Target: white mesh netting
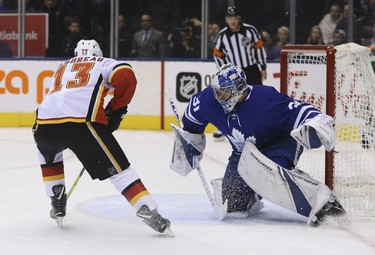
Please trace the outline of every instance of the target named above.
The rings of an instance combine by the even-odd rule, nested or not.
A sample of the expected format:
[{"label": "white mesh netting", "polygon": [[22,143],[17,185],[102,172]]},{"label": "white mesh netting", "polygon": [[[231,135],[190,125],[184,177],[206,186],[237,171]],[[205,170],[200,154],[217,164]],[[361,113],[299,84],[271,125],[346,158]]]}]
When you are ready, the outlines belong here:
[{"label": "white mesh netting", "polygon": [[[375,216],[375,125],[373,117],[375,106],[375,77],[371,65],[368,48],[351,43],[335,46],[335,79],[334,83],[335,93],[335,127],[338,140],[335,150],[333,172],[334,191],[350,215]],[[325,113],[326,101],[327,52],[322,50],[304,52],[288,53],[287,76],[288,94],[294,98],[309,102]],[[323,182],[325,174],[324,149],[305,151],[300,160],[298,167],[314,177]]]}]

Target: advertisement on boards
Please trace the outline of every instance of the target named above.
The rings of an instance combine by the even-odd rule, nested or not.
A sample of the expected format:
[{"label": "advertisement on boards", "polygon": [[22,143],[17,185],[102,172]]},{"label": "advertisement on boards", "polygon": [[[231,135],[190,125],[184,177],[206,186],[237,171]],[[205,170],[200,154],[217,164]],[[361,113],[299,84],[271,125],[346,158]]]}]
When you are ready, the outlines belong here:
[{"label": "advertisement on boards", "polygon": [[[25,20],[25,56],[41,57],[45,56],[48,45],[48,15],[44,13],[27,13]],[[4,14],[0,14],[0,43],[3,44],[1,48],[5,50],[10,48],[11,52],[11,56],[16,57],[18,56],[18,41],[19,37],[18,28],[18,14],[6,14],[2,13]],[[7,53],[0,53],[3,57]]]},{"label": "advertisement on boards", "polygon": [[[163,129],[163,125],[168,126],[164,121],[164,118],[174,119],[174,114],[168,101],[168,96],[172,98],[181,116],[185,109],[192,95],[201,91],[211,84],[211,76],[217,72],[215,64],[211,62],[155,61],[128,61],[135,72],[138,82],[136,92],[131,103],[129,105],[129,115],[136,116],[143,116],[141,120],[137,119],[135,126],[142,122],[144,127],[151,123],[154,129],[159,128]],[[36,60],[4,60],[0,68],[0,113],[12,114],[16,117],[19,113],[33,115],[34,111],[43,100],[49,89],[54,73],[61,61],[53,60],[46,61]],[[268,76],[264,83],[279,89],[280,78],[279,68],[279,64],[270,64],[267,69]]]}]

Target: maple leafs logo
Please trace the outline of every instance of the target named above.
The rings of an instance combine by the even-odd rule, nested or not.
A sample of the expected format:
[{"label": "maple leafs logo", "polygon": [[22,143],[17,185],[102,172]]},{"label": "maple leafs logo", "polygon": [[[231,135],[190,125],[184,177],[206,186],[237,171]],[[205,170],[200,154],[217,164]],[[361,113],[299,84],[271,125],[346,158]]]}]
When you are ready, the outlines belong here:
[{"label": "maple leafs logo", "polygon": [[[234,128],[233,127],[231,135],[228,136],[228,138],[235,147],[236,147],[237,151],[242,152],[244,145],[246,140],[244,134],[242,133],[238,130]],[[254,145],[256,141],[256,138],[253,136],[248,138]]]}]

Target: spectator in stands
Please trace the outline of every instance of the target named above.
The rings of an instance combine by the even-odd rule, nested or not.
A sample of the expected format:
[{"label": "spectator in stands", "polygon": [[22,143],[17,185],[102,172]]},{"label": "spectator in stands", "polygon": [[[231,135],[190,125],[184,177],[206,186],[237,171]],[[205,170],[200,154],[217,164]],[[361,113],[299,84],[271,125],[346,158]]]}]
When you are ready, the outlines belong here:
[{"label": "spectator in stands", "polygon": [[209,25],[209,30],[208,32],[211,39],[211,40],[215,41],[216,37],[220,30],[220,25],[217,23],[212,23],[210,24]]},{"label": "spectator in stands", "polygon": [[12,57],[12,52],[10,47],[7,43],[0,41],[0,57]]},{"label": "spectator in stands", "polygon": [[207,42],[208,46],[207,46],[208,48],[207,53],[208,51],[207,57],[209,58],[213,58],[212,52],[215,45],[216,37],[219,31],[220,31],[220,27],[219,24],[215,23],[212,23],[208,25],[208,40]]},{"label": "spectator in stands", "polygon": [[[349,13],[349,5],[347,4],[345,4],[343,10],[343,16],[342,18],[337,24],[335,31],[340,30],[341,30],[346,34],[345,38],[348,34]],[[360,44],[361,40],[360,36],[362,33],[362,27],[358,21],[358,20],[355,14],[353,14],[353,41],[359,44]]]},{"label": "spectator in stands", "polygon": [[160,58],[165,56],[165,41],[164,34],[160,31],[153,28],[151,15],[147,14],[141,15],[141,24],[142,30],[135,33],[133,38],[132,43],[131,55],[135,57],[144,58]]},{"label": "spectator in stands", "polygon": [[272,50],[273,44],[272,38],[269,33],[269,32],[263,30],[261,33],[261,38],[263,42],[263,46],[265,49],[267,56],[267,60],[270,60],[269,56],[270,54],[271,48]]},{"label": "spectator in stands", "polygon": [[[19,2],[15,0],[0,0],[0,11],[2,11],[9,12],[9,11],[13,12],[13,11],[17,12]],[[41,3],[45,0],[26,0],[25,3],[25,8],[26,12],[38,12],[41,5]]]},{"label": "spectator in stands", "polygon": [[272,45],[273,45],[272,41],[272,37],[271,37],[270,33],[266,32],[268,31],[262,30],[260,34],[261,36],[261,38],[263,42],[264,47],[266,50],[266,51],[271,49]]},{"label": "spectator in stands", "polygon": [[71,56],[74,56],[74,50],[78,42],[82,39],[88,39],[82,34],[79,20],[74,18],[70,18],[68,22],[68,34],[62,39],[61,52],[60,56],[63,57],[67,57],[71,58]]},{"label": "spectator in stands", "polygon": [[375,19],[375,0],[369,0],[367,6],[366,5],[367,9],[367,16],[366,21],[368,22],[367,26],[369,23],[373,23]]},{"label": "spectator in stands", "polygon": [[65,25],[64,27],[64,19],[69,15],[69,10],[67,6],[59,3],[59,0],[44,0],[42,5],[40,9],[43,12],[48,13],[48,47],[46,57],[59,57],[60,53],[62,35],[64,34]]},{"label": "spectator in stands", "polygon": [[337,2],[335,2],[331,4],[329,13],[326,14],[320,22],[319,25],[323,35],[323,40],[325,44],[331,44],[332,42],[334,32],[338,23],[342,18],[342,14],[340,4]]},{"label": "spectator in stands", "polygon": [[372,27],[372,37],[369,38],[365,38],[363,42],[363,45],[375,49],[375,22]]},{"label": "spectator in stands", "polygon": [[310,45],[324,45],[323,37],[322,32],[319,26],[315,25],[317,26],[313,26],[310,30],[309,36],[308,37],[306,43]]},{"label": "spectator in stands", "polygon": [[[129,25],[128,20],[125,16],[121,14],[118,18],[118,57],[122,58],[127,57],[131,57],[131,52],[133,36],[134,36],[134,31],[133,27]],[[110,41],[111,35],[109,30],[107,34],[105,37],[104,43],[103,50],[104,55],[110,55]]]},{"label": "spectator in stands", "polygon": [[0,12],[4,12],[8,9],[7,8],[1,0],[0,2]]},{"label": "spectator in stands", "polygon": [[280,55],[281,49],[282,47],[289,43],[289,28],[285,26],[282,26],[278,28],[277,33],[277,40],[278,40],[276,44],[272,46],[270,50],[267,54],[267,59],[278,60],[280,59]]},{"label": "spectator in stands", "polygon": [[344,30],[338,29],[340,30],[336,30],[334,33],[332,44],[335,46],[338,45],[345,43],[346,43],[346,34]]},{"label": "spectator in stands", "polygon": [[44,0],[26,0],[25,3],[25,8],[26,12],[39,12],[39,7],[41,6],[41,2]]},{"label": "spectator in stands", "polygon": [[131,51],[132,41],[134,33],[133,29],[128,24],[124,15],[119,15],[118,22],[118,57],[130,57],[131,55]]},{"label": "spectator in stands", "polygon": [[189,20],[185,20],[182,25],[175,28],[172,33],[168,36],[169,50],[169,56],[175,58],[200,58],[200,44],[194,35],[194,31],[193,29],[194,25]]},{"label": "spectator in stands", "polygon": [[[74,17],[80,21],[80,29],[83,34],[92,36],[91,31],[95,30],[97,31],[101,29],[99,19],[102,20],[104,19],[101,14],[98,10],[105,10],[105,3],[110,1],[86,0],[59,0],[61,4],[63,3],[64,5],[69,7],[69,17]],[[68,20],[66,20],[65,23],[67,25]],[[107,19],[105,22],[109,22]],[[94,26],[95,23],[95,28]]]},{"label": "spectator in stands", "polygon": [[192,27],[193,37],[198,41],[202,40],[201,39],[201,35],[202,23],[197,17],[193,17],[189,19],[186,19],[182,22],[188,23]]}]

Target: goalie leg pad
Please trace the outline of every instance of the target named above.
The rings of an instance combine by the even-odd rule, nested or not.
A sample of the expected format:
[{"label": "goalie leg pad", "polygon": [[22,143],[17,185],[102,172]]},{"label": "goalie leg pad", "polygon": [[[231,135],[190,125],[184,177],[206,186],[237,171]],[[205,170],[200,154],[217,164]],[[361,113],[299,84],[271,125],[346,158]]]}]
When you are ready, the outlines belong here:
[{"label": "goalie leg pad", "polygon": [[183,130],[175,125],[171,124],[175,135],[174,146],[173,148],[172,159],[170,166],[171,169],[180,174],[184,176],[190,173],[190,171],[196,168],[197,166],[196,160],[194,160],[195,156],[198,160],[198,163],[202,158],[205,147],[206,141],[204,134],[194,134]]},{"label": "goalie leg pad", "polygon": [[238,170],[240,175],[245,181],[254,191],[267,200],[275,204],[310,218],[317,212],[329,201],[332,196],[332,192],[327,186],[312,178],[307,174],[297,169],[288,170],[278,165],[268,158],[263,155],[250,141],[246,141],[240,160]]}]

